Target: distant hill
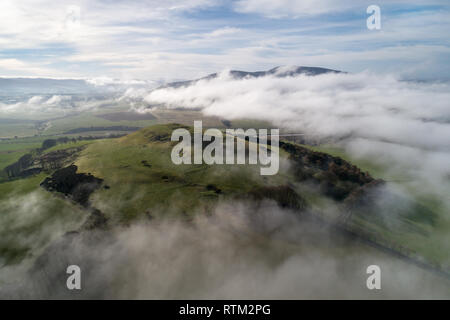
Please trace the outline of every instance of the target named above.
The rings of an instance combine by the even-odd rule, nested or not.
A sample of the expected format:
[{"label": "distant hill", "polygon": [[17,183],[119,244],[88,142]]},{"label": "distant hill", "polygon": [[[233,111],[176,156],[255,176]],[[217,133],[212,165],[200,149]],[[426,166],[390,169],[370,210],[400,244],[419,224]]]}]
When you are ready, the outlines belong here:
[{"label": "distant hill", "polygon": [[[341,71],[318,67],[293,66],[289,67],[285,66],[279,66],[266,71],[247,72],[249,71],[230,70],[231,77],[238,79],[247,78],[256,78],[265,76],[269,75],[273,75],[277,77],[284,77],[300,75],[312,75],[312,76],[329,73],[344,73]],[[173,88],[184,87],[192,85],[201,80],[205,80],[217,78],[218,73],[214,73],[204,77],[194,80],[180,81],[169,83],[158,88],[164,88],[169,87]]]},{"label": "distant hill", "polygon": [[[45,95],[46,94],[90,94],[123,91],[131,86],[134,87],[154,87],[158,85],[158,81],[152,81],[120,82],[119,80],[110,82],[95,84],[95,81],[79,79],[62,79],[40,78],[0,78],[0,95],[33,94]],[[301,74],[310,75],[318,75],[328,73],[341,73],[341,71],[317,67],[294,66],[290,67],[283,66],[279,66],[266,71],[259,71],[253,72],[234,70],[229,72],[235,79],[250,78],[255,78],[270,75],[281,77],[293,76]],[[175,88],[192,85],[200,80],[211,79],[218,77],[219,73],[214,73],[202,78],[193,80],[171,82],[158,88],[171,87]]]},{"label": "distant hill", "polygon": [[93,93],[98,92],[97,88],[83,80],[69,79],[59,79],[37,78],[0,78],[0,93],[3,94],[66,94],[89,93]]}]

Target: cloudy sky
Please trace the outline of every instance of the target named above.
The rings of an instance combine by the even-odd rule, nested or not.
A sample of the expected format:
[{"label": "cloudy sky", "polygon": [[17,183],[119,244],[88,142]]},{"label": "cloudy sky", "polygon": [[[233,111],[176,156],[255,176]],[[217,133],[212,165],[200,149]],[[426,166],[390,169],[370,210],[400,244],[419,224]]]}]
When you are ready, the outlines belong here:
[{"label": "cloudy sky", "polygon": [[[166,80],[193,78],[228,68],[253,71],[271,68],[278,65],[296,65],[319,66],[354,72],[366,70],[379,73],[392,73],[408,79],[450,79],[450,3],[446,0],[372,0],[368,1],[294,0],[180,0],[74,0],[66,1],[34,0],[1,0],[0,5],[0,76],[32,76],[74,78],[108,77],[124,79]],[[367,7],[374,4],[381,8],[381,30],[369,30],[366,25]]]}]

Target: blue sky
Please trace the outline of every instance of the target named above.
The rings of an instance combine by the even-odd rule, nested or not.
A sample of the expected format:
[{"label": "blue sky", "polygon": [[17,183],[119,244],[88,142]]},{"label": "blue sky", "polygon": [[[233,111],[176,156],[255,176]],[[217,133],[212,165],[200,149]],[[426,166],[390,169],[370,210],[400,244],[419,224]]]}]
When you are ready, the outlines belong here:
[{"label": "blue sky", "polygon": [[[237,69],[253,71],[271,68],[280,65],[296,65],[319,66],[355,72],[391,73],[403,78],[414,79],[450,79],[450,6],[446,0],[339,1],[325,0],[238,0],[234,1],[214,0],[155,1],[93,0],[52,1],[48,0],[3,0],[0,4],[0,76],[33,76],[67,78],[84,78],[107,77],[124,79],[168,80],[193,78],[225,69]],[[368,5],[378,5],[381,9],[381,30],[369,30],[366,25]]]}]

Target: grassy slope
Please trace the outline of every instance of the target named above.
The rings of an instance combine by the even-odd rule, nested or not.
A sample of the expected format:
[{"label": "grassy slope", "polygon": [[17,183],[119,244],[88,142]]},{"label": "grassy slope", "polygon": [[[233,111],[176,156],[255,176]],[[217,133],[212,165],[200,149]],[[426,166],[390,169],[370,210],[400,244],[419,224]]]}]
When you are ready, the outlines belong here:
[{"label": "grassy slope", "polygon": [[84,146],[95,142],[96,141],[102,141],[100,140],[80,140],[80,141],[57,144],[57,145],[47,149],[42,153],[45,154],[55,151],[60,150],[64,150],[70,148],[74,148]]},{"label": "grassy slope", "polygon": [[[150,141],[153,135],[166,135],[170,137],[172,130],[176,126],[166,125],[157,125],[132,134],[117,140],[107,140],[90,145],[82,153],[76,164],[81,172],[89,172],[104,179],[110,189],[97,191],[93,199],[93,204],[107,212],[114,213],[115,217],[122,221],[128,221],[145,212],[170,214],[176,212],[191,214],[199,204],[208,205],[212,200],[216,200],[220,197],[248,192],[257,185],[276,184],[278,179],[281,183],[281,175],[270,178],[264,178],[259,175],[259,168],[247,165],[235,166],[184,165],[176,166],[170,161],[171,142]],[[205,188],[209,184],[213,184],[223,191],[220,195]],[[142,161],[146,161],[151,167],[144,166]]]}]

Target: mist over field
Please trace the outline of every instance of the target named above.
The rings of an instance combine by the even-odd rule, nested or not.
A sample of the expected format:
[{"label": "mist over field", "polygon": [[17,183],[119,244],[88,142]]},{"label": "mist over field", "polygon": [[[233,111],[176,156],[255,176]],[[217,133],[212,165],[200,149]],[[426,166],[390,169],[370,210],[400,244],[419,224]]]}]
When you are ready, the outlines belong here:
[{"label": "mist over field", "polygon": [[[328,227],[300,219],[296,213],[278,208],[274,202],[266,202],[259,207],[249,202],[232,203],[224,201],[206,215],[197,215],[193,221],[188,223],[177,220],[163,219],[120,227],[105,232],[100,230],[89,233],[69,234],[54,242],[37,261],[32,271],[21,275],[21,285],[4,286],[4,290],[0,290],[0,297],[25,298],[76,298],[190,299],[334,299],[442,298],[448,296],[448,288],[437,277],[403,261],[392,257],[356,240],[340,236]],[[67,276],[64,268],[73,263],[80,266],[83,271],[82,291],[70,292],[65,288]],[[382,291],[368,291],[365,285],[367,265],[378,264],[384,272]],[[13,278],[14,272],[10,270],[9,278]]]},{"label": "mist over field", "polygon": [[88,79],[72,80],[67,79],[13,78],[0,78],[0,117],[3,118],[20,120],[25,118],[29,120],[53,118],[82,112],[102,110],[105,105],[111,104],[126,92],[132,90],[140,91],[144,90],[146,91],[159,86],[159,81],[120,80],[107,77],[101,77]]}]

